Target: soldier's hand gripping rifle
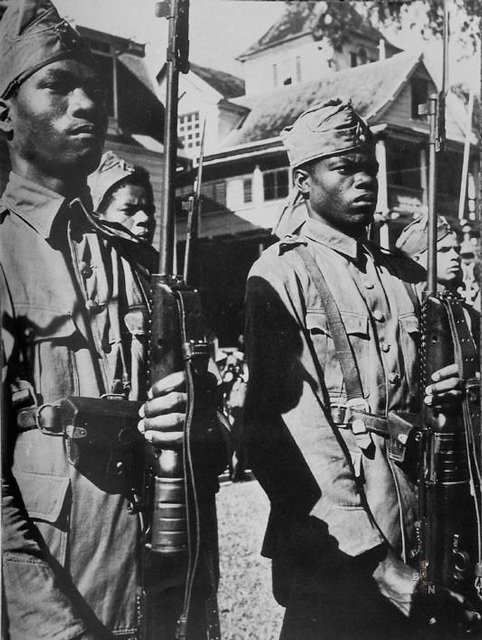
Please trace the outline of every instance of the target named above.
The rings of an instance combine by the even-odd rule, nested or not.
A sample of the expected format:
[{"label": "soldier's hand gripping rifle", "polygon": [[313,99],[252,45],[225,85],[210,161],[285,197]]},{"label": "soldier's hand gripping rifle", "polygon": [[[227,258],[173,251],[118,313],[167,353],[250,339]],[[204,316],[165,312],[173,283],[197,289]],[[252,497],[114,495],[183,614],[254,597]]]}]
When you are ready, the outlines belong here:
[{"label": "soldier's hand gripping rifle", "polygon": [[[418,532],[420,588],[424,596],[436,602],[436,590],[441,587],[460,593],[475,607],[480,610],[482,600],[481,579],[482,574],[481,537],[480,412],[476,373],[478,369],[477,347],[466,320],[462,303],[457,297],[437,290],[437,220],[436,193],[437,155],[444,146],[444,104],[445,92],[444,87],[440,94],[429,98],[428,112],[430,127],[430,152],[427,287],[422,306],[421,388],[433,382],[431,377],[433,373],[455,362],[465,387],[461,411],[444,414],[425,404],[422,411],[422,428],[420,434],[421,464],[419,482],[420,518]],[[451,622],[445,618],[447,613],[439,608],[431,609],[427,602],[431,624]],[[440,632],[440,627],[434,627],[435,635]]]},{"label": "soldier's hand gripping rifle", "polygon": [[155,553],[170,559],[179,559],[179,567],[185,567],[184,607],[180,610],[176,638],[183,639],[191,637],[190,615],[193,593],[197,583],[202,580],[204,590],[208,592],[205,601],[206,637],[214,640],[219,637],[215,592],[216,588],[212,559],[205,545],[206,535],[203,504],[204,498],[214,491],[212,477],[217,471],[207,468],[213,457],[209,449],[217,430],[215,406],[215,383],[208,371],[209,351],[203,324],[199,294],[174,273],[173,263],[177,126],[178,74],[189,70],[188,53],[188,0],[169,0],[156,4],[156,16],[169,19],[166,100],[164,131],[165,163],[161,209],[159,271],[152,276],[149,364],[149,376],[151,384],[171,373],[182,370],[186,372],[187,404],[182,446],[163,449],[157,456],[154,470],[150,549]]}]

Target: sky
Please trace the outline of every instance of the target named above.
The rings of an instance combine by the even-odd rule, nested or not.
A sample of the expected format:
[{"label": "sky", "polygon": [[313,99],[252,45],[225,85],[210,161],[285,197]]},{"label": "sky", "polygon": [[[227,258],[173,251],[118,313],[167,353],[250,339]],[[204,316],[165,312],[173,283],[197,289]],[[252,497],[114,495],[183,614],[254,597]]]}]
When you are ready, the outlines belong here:
[{"label": "sky", "polygon": [[[190,0],[190,59],[195,63],[242,76],[242,66],[235,58],[262,36],[284,11],[284,3],[280,0]],[[155,17],[155,0],[53,0],[62,14],[82,25],[130,38],[146,45],[146,58],[151,72],[154,76],[164,62],[167,36],[167,20]],[[450,62],[449,71],[453,82],[461,81],[473,87],[474,91],[479,91],[480,68],[480,57],[472,53],[465,57],[464,45],[460,43],[460,31],[457,24],[457,13],[453,10],[451,18]],[[407,50],[424,50],[428,60],[434,67],[441,61],[441,45],[435,42],[427,44],[418,33],[417,12],[423,10],[423,4],[415,0],[411,8],[413,27],[408,27],[401,33],[389,32],[390,38],[395,44]]]}]

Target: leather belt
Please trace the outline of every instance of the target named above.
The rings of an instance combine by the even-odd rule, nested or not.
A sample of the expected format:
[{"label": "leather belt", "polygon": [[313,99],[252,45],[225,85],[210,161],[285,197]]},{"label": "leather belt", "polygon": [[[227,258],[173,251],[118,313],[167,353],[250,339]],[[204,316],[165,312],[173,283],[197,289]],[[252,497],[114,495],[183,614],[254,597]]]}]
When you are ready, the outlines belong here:
[{"label": "leather belt", "polygon": [[60,405],[56,404],[44,404],[39,407],[35,406],[27,407],[21,409],[17,411],[17,426],[20,431],[23,432],[38,428],[43,434],[53,436],[63,436],[63,431],[60,416]]},{"label": "leather belt", "polygon": [[352,429],[354,420],[359,420],[363,422],[366,430],[374,433],[383,437],[389,437],[388,421],[387,417],[383,417],[375,415],[345,404],[339,404],[335,403],[330,406],[331,416],[335,425],[340,428],[348,428]]}]

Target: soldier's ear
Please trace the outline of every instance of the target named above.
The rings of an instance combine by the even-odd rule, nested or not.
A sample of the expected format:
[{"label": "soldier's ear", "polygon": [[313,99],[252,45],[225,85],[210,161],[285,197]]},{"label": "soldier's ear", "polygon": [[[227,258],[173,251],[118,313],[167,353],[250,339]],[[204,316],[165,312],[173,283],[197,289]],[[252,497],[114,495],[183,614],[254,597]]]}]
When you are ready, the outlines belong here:
[{"label": "soldier's ear", "polygon": [[301,193],[305,196],[309,195],[310,189],[310,172],[300,167],[294,170],[293,174],[293,178],[294,184],[297,189]]},{"label": "soldier's ear", "polygon": [[4,132],[9,139],[12,138],[13,130],[10,112],[10,105],[9,101],[0,98],[0,131]]}]

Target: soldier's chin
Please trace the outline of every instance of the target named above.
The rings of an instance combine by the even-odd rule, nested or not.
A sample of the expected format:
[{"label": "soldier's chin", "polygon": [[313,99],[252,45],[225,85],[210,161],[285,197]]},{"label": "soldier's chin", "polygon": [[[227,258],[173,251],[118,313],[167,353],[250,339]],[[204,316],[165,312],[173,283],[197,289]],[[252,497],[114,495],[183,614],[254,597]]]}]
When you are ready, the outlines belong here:
[{"label": "soldier's chin", "polygon": [[79,170],[88,175],[94,172],[97,168],[99,164],[102,157],[103,149],[103,144],[94,149],[90,149],[79,155],[74,159],[74,163],[77,163]]}]

